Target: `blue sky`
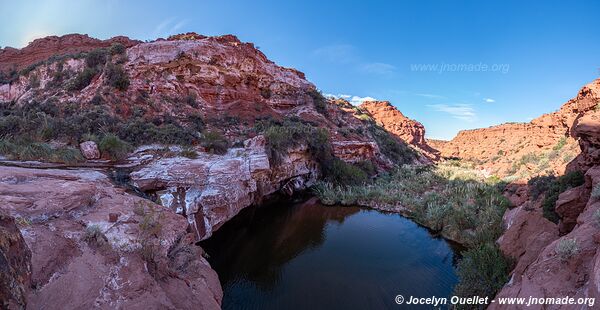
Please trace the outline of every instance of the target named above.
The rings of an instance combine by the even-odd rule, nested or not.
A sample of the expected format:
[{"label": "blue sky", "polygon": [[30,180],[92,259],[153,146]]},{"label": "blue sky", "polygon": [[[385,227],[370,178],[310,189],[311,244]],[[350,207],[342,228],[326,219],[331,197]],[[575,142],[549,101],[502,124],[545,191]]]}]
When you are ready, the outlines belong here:
[{"label": "blue sky", "polygon": [[389,100],[408,116],[422,122],[427,129],[428,137],[450,139],[461,129],[484,127],[504,122],[522,122],[557,109],[585,84],[600,76],[600,1],[270,1],[100,1],[80,0],[2,1],[0,9],[4,16],[0,20],[0,46],[22,47],[34,38],[52,34],[83,33],[100,38],[122,35],[144,40],[190,31],[208,35],[235,34],[243,41],[253,42],[271,59],[279,64],[300,70],[325,93]]}]

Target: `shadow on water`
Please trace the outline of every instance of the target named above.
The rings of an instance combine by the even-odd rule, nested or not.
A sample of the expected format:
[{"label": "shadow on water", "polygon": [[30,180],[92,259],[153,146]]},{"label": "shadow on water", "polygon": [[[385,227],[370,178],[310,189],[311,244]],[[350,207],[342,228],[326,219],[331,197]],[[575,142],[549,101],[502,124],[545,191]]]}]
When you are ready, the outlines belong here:
[{"label": "shadow on water", "polygon": [[209,261],[218,274],[224,291],[223,309],[399,309],[393,300],[396,295],[423,297],[449,297],[457,280],[453,267],[456,256],[453,247],[442,239],[433,237],[428,230],[396,214],[389,214],[357,207],[322,206],[314,198],[301,203],[277,202],[266,205],[247,208],[217,231],[212,237],[201,244],[209,256]]}]

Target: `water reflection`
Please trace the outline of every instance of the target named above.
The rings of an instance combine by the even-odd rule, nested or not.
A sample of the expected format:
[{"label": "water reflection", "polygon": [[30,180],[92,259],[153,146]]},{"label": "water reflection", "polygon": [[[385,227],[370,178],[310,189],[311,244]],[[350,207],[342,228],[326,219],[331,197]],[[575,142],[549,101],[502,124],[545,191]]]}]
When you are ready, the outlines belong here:
[{"label": "water reflection", "polygon": [[325,207],[311,200],[304,203],[292,205],[276,204],[260,207],[247,208],[220,229],[202,245],[210,256],[209,261],[219,275],[224,291],[223,309],[230,309],[375,309],[399,308],[394,302],[394,296],[398,294],[420,297],[436,296],[441,297],[449,296],[456,279],[453,269],[454,252],[444,240],[433,238],[427,230],[400,216],[354,207]]}]

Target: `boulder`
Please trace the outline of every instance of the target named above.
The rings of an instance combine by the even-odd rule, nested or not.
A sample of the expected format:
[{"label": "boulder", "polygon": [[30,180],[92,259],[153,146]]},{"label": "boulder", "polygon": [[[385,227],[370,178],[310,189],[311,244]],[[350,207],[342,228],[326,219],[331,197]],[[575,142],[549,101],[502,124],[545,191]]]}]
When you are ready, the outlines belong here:
[{"label": "boulder", "polygon": [[585,191],[587,186],[583,185],[578,187],[570,189],[560,194],[556,204],[555,210],[560,217],[559,226],[559,230],[562,235],[569,232],[574,228],[577,223],[577,219],[585,207],[589,197],[589,191]]},{"label": "boulder", "polygon": [[90,160],[99,159],[100,157],[100,153],[99,149],[97,145],[94,141],[87,141],[80,143],[80,150],[82,154],[86,159]]}]

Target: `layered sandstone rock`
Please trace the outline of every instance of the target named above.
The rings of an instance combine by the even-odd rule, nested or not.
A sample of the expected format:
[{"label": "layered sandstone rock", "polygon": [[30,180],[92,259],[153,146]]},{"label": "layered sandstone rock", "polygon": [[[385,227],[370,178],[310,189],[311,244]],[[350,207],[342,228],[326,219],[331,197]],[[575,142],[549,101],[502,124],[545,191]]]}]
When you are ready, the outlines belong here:
[{"label": "layered sandstone rock", "polygon": [[[31,252],[31,281],[32,289],[27,295],[28,308],[37,309],[94,308],[119,308],[218,309],[222,296],[217,276],[201,255],[201,249],[193,244],[193,238],[186,233],[187,221],[183,217],[141,198],[129,194],[111,184],[106,176],[99,172],[80,170],[43,170],[3,167],[0,171],[0,201],[3,210],[19,220],[19,228]],[[156,218],[162,228],[147,239],[142,239],[150,217]],[[110,221],[111,214],[119,214],[117,221]],[[146,248],[144,242],[152,242],[156,247]],[[23,260],[27,257],[23,249]]]},{"label": "layered sandstone rock", "polygon": [[389,101],[365,101],[360,106],[360,108],[368,112],[376,122],[378,122],[384,129],[400,138],[410,145],[415,147],[428,157],[435,160],[439,159],[439,152],[428,144],[425,138],[425,129],[422,124],[405,116],[395,107]]},{"label": "layered sandstone rock", "polygon": [[[356,130],[366,125],[341,107],[331,102],[324,102],[326,113],[317,112],[315,105],[319,97],[314,85],[305,79],[304,74],[294,69],[281,67],[271,61],[251,43],[244,43],[231,35],[210,37],[190,33],[182,35],[173,36],[168,39],[136,44],[127,49],[124,56],[113,56],[115,62],[120,61],[130,82],[126,91],[117,91],[106,84],[106,73],[98,74],[82,91],[68,91],[68,85],[85,67],[85,60],[68,58],[62,61],[39,65],[12,83],[0,85],[0,102],[16,102],[17,107],[33,102],[43,102],[50,97],[60,106],[76,104],[79,109],[89,109],[93,107],[92,99],[103,102],[109,114],[124,118],[131,118],[135,111],[142,111],[145,118],[166,117],[184,119],[192,115],[200,115],[209,128],[224,131],[225,135],[233,140],[243,141],[257,119],[269,117],[277,119],[295,117],[329,129],[332,140],[336,142],[335,152],[353,161],[364,160],[386,161],[367,133],[353,135],[349,138],[338,133],[342,130]],[[71,77],[57,86],[53,80],[58,70]],[[369,157],[347,156],[360,145],[361,153]],[[414,143],[420,143],[422,139],[418,138]],[[40,44],[33,44],[29,50]]]},{"label": "layered sandstone rock", "polygon": [[436,143],[443,157],[457,157],[462,159],[473,160],[480,163],[482,167],[490,169],[495,173],[501,176],[516,174],[527,175],[550,172],[559,175],[563,174],[567,165],[579,151],[576,140],[571,135],[571,129],[575,120],[583,114],[594,110],[600,102],[600,80],[596,80],[582,88],[576,97],[564,104],[558,111],[540,116],[528,123],[511,123],[480,129],[460,131],[457,136],[448,142]]},{"label": "layered sandstone rock", "polygon": [[127,47],[140,43],[140,41],[130,39],[123,36],[119,36],[106,40],[101,40],[89,37],[88,35],[76,34],[70,34],[62,36],[50,36],[34,40],[25,47],[21,49],[17,49],[9,47],[0,49],[0,71],[5,72],[12,69],[19,70],[23,69],[28,66],[45,60],[52,56],[72,54],[89,51],[101,47],[108,47],[115,43],[120,43]]},{"label": "layered sandstone rock", "polygon": [[[568,296],[576,298],[600,298],[600,255],[597,250],[600,242],[600,199],[592,194],[593,189],[600,186],[600,157],[597,152],[600,147],[600,113],[588,110],[586,114],[581,114],[567,119],[575,124],[569,127],[573,136],[579,139],[581,154],[570,165],[570,169],[585,171],[585,183],[581,186],[562,192],[556,204],[556,210],[561,218],[558,226],[543,218],[540,201],[526,201],[517,208],[507,211],[504,218],[506,230],[498,242],[504,253],[516,260],[517,264],[511,279],[498,294],[497,297],[534,297],[551,298]],[[531,307],[517,306],[503,307],[496,304],[489,308],[516,309],[573,309],[573,305],[551,306],[535,305]],[[577,250],[569,257],[561,259],[560,244],[568,241],[577,243]]]},{"label": "layered sandstone rock", "polygon": [[260,202],[264,197],[277,191],[287,194],[291,194],[308,187],[316,181],[319,175],[318,165],[309,157],[304,146],[292,150],[275,166],[271,166],[265,148],[264,136],[258,136],[245,142],[245,147],[231,149],[224,155],[201,154],[198,158],[192,159],[177,157],[159,159],[145,165],[131,174],[131,178],[135,185],[145,192],[156,192],[162,204],[187,217],[198,241],[208,238],[214,231],[244,208],[254,203]]}]

